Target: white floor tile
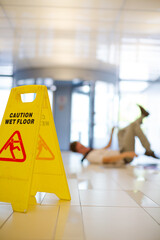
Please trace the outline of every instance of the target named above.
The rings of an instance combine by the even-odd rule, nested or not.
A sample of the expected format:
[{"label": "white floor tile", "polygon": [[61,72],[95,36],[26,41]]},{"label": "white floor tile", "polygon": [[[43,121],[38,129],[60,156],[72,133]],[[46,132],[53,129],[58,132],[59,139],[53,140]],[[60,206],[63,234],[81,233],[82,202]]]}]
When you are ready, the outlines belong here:
[{"label": "white floor tile", "polygon": [[122,208],[100,207],[82,207],[84,225],[86,240],[98,240],[96,239],[105,240],[115,240],[119,239],[126,240],[160,240],[160,226],[141,208]]},{"label": "white floor tile", "polygon": [[78,183],[78,188],[79,190],[83,190],[92,189],[92,185],[90,181],[91,180],[79,180]]},{"label": "white floor tile", "polygon": [[142,193],[143,192],[137,191],[127,191],[127,193],[132,199],[136,201],[136,203],[140,205],[142,207],[159,207],[159,205],[157,204],[149,198]]},{"label": "white floor tile", "polygon": [[57,225],[56,227],[56,231],[54,239],[57,240],[79,240],[84,239],[83,221],[82,218],[81,210],[79,206],[60,206],[60,208]]},{"label": "white floor tile", "polygon": [[43,200],[46,194],[47,193],[41,192],[37,192],[36,196],[35,196],[37,204],[41,204],[41,203]]},{"label": "white floor tile", "polygon": [[110,190],[121,190],[120,186],[113,180],[105,174],[100,173],[96,174],[98,173],[94,174],[94,176],[91,180],[92,188],[95,189],[101,189],[105,190],[103,189]]},{"label": "white floor tile", "polygon": [[141,191],[149,198],[159,205],[160,207],[160,191],[159,190],[151,189],[150,190],[146,189],[142,189]]},{"label": "white floor tile", "polygon": [[117,191],[109,190],[111,191],[105,190],[80,190],[80,200],[82,205],[95,206],[118,206],[135,207],[139,207],[138,205],[126,192],[122,191]]},{"label": "white floor tile", "polygon": [[131,177],[127,177],[123,178],[125,177],[120,177],[117,182],[118,182],[120,186],[122,189],[128,191],[126,190],[131,191],[135,191],[139,190],[143,187],[144,183],[145,182],[140,181],[137,179],[135,179]]},{"label": "white floor tile", "polygon": [[46,194],[41,203],[42,206],[46,205],[50,206],[53,205],[57,206],[55,205],[60,205],[60,201],[61,201],[55,194],[51,193],[46,193]]},{"label": "white floor tile", "polygon": [[12,208],[10,204],[6,205],[5,204],[1,204],[0,207],[0,228],[8,218],[13,212]]},{"label": "white floor tile", "polygon": [[30,206],[27,213],[20,213],[14,212],[7,222],[6,222],[0,230],[0,239],[7,240],[24,240],[22,239],[31,240],[49,240],[53,239],[54,235],[57,218],[58,212],[58,206]]},{"label": "white floor tile", "polygon": [[154,221],[157,221],[160,225],[160,208],[156,209],[158,208],[145,208],[145,209],[150,215],[151,216],[156,220]]}]

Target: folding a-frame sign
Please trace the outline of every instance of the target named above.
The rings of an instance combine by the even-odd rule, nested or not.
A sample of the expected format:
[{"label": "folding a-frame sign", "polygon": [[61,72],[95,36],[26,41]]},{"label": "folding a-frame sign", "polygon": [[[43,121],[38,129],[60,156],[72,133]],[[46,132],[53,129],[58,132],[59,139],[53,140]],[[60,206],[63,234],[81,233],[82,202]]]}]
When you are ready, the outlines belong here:
[{"label": "folding a-frame sign", "polygon": [[[27,211],[30,198],[34,196],[38,192],[48,192],[56,194],[60,199],[69,200],[71,199],[64,168],[54,123],[47,90],[46,86],[36,85],[31,85],[29,86],[16,87],[12,89],[10,95],[0,128],[0,202],[10,202],[14,211],[23,212]],[[21,98],[21,94],[25,94],[27,93],[35,93],[35,98],[33,102],[22,102]]]}]

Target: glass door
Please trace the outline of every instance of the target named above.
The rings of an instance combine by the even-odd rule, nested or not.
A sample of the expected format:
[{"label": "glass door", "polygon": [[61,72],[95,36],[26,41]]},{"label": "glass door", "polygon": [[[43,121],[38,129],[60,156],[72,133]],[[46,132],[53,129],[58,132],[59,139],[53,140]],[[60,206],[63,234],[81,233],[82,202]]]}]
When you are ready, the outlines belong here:
[{"label": "glass door", "polygon": [[115,116],[114,109],[114,105],[115,97],[114,99],[115,94],[114,93],[115,89],[113,84],[105,82],[99,81],[97,81],[95,85],[95,91],[94,110],[94,119],[93,138],[93,147],[96,148],[100,148],[105,146],[108,142],[110,135],[111,130],[114,124],[114,114]]},{"label": "glass door", "polygon": [[74,141],[79,141],[86,146],[88,146],[89,142],[89,105],[90,101],[89,97],[90,87],[87,85],[80,87],[76,87],[73,91],[72,95],[71,112],[71,138],[71,142]]}]

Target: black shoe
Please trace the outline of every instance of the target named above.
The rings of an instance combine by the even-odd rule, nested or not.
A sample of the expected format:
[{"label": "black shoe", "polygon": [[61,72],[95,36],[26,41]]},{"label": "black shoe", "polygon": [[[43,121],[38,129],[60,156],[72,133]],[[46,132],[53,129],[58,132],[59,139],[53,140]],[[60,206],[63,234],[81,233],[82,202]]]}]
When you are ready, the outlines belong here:
[{"label": "black shoe", "polygon": [[125,158],[123,159],[125,164],[128,164],[132,162],[133,160],[133,158]]},{"label": "black shoe", "polygon": [[147,112],[141,105],[137,104],[138,107],[140,108],[141,114],[145,116],[146,118],[149,114],[149,112]]},{"label": "black shoe", "polygon": [[154,158],[159,159],[159,156],[158,158],[152,150],[148,151],[146,150],[145,154],[146,156],[150,156]]}]

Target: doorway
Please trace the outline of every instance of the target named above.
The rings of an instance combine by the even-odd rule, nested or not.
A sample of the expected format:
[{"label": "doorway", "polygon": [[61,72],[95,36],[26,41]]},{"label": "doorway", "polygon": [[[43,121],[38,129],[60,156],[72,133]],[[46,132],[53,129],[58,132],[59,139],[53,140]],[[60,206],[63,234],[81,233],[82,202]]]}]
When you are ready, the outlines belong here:
[{"label": "doorway", "polygon": [[90,97],[90,86],[88,85],[83,85],[85,86],[75,87],[73,90],[72,94],[71,113],[71,136],[70,134],[71,142],[74,141],[79,141],[86,146],[90,145],[89,144],[89,121]]}]

